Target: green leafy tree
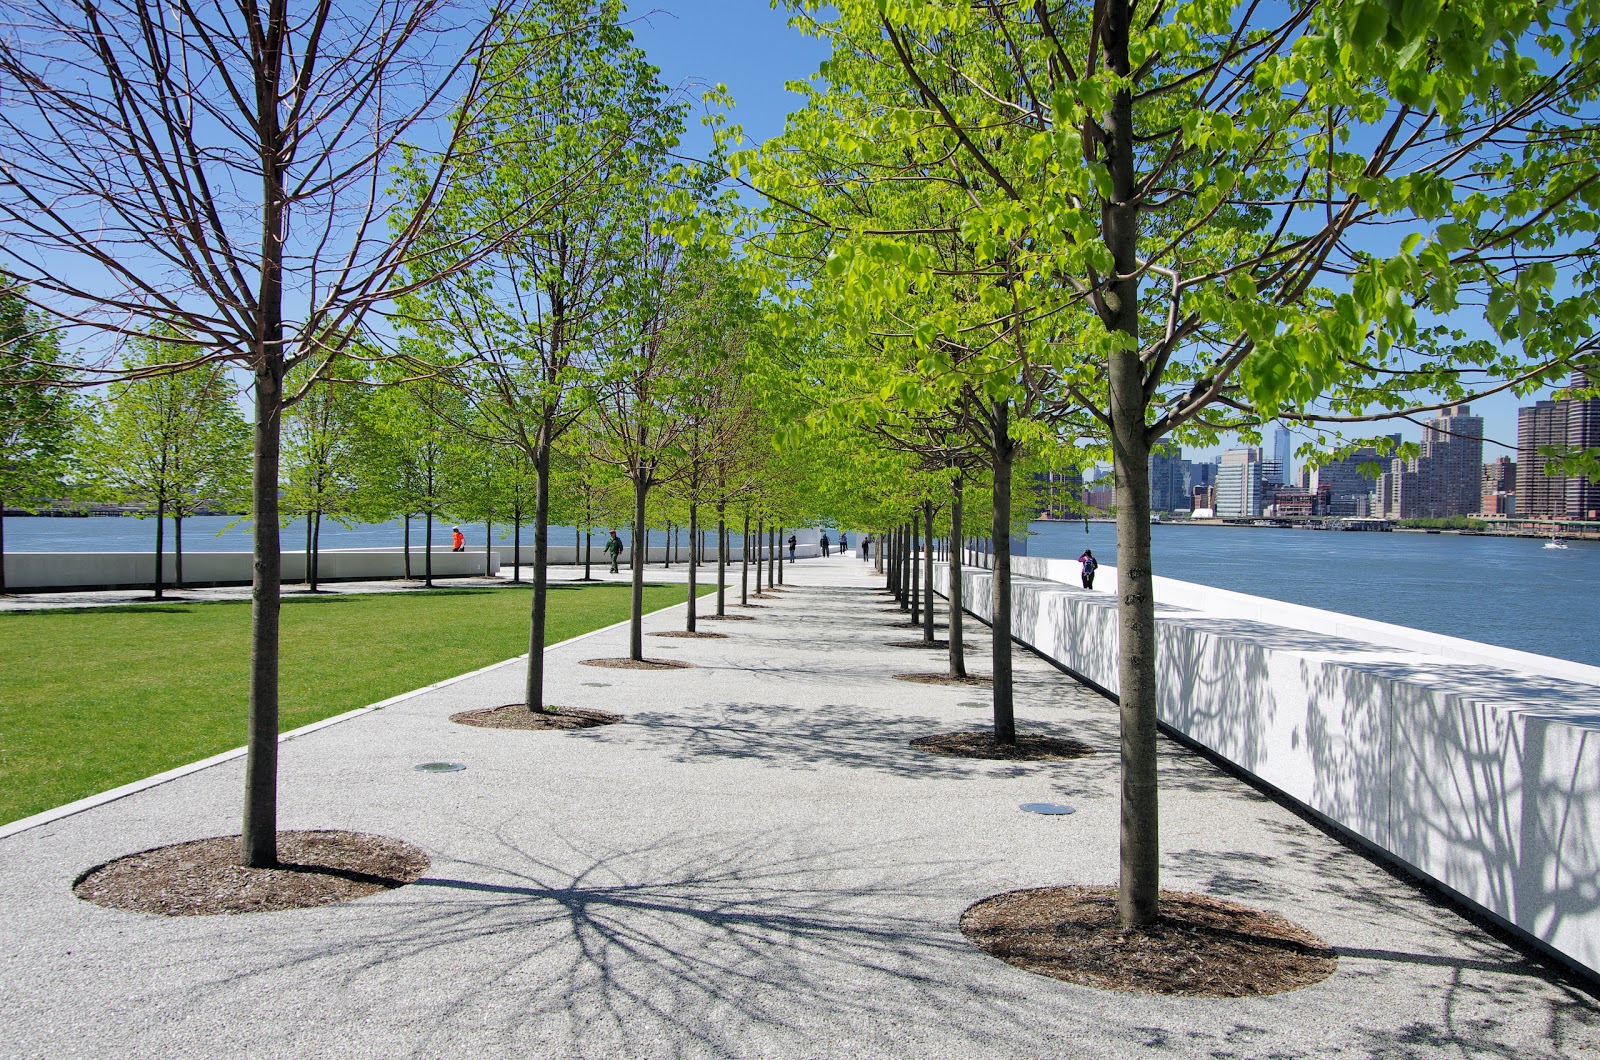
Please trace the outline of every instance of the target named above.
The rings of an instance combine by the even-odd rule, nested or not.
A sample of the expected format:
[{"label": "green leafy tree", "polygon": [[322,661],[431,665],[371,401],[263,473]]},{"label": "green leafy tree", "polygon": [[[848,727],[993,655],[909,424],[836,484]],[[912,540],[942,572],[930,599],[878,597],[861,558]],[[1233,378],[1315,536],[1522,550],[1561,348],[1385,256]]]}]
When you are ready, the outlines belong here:
[{"label": "green leafy tree", "polygon": [[[359,474],[363,456],[359,448],[370,389],[365,380],[366,367],[360,360],[343,359],[323,362],[324,375],[318,386],[305,388],[305,396],[286,411],[282,419],[281,502],[283,516],[298,515],[305,520],[305,567],[308,592],[317,592],[321,525],[325,516],[350,527],[363,516]],[[305,363],[289,376],[289,386],[299,389],[312,366]]]},{"label": "green leafy tree", "polygon": [[[858,304],[864,327],[922,350],[923,377],[974,388],[995,451],[1020,439],[1046,445],[1057,414],[1109,444],[1117,488],[1123,807],[1119,916],[1131,928],[1154,922],[1159,895],[1155,635],[1148,483],[1149,452],[1163,438],[1200,441],[1277,419],[1348,426],[1507,389],[1525,392],[1594,348],[1593,151],[1597,87],[1593,12],[1521,0],[1438,5],[1367,0],[1266,6],[1199,0],[1144,11],[1132,0],[1058,0],[1026,5],[850,0],[802,6],[833,47],[825,78],[786,135],[756,160],[757,182],[824,246],[838,300]],[[994,462],[996,586],[1007,583],[1006,466]],[[915,406],[921,399],[909,382],[897,397]],[[931,243],[948,238],[962,265]],[[903,301],[917,309],[892,326]]]},{"label": "green leafy tree", "polygon": [[31,308],[0,273],[0,596],[6,593],[4,566],[4,512],[9,506],[28,510],[59,489],[76,420],[69,383],[73,367],[64,363],[57,338],[43,314]]},{"label": "green leafy tree", "polygon": [[173,522],[174,588],[184,588],[182,536],[183,519],[205,510],[239,511],[248,506],[250,430],[235,400],[238,394],[223,365],[210,364],[177,374],[163,371],[171,362],[193,357],[193,349],[170,342],[137,341],[124,364],[135,376],[110,384],[104,397],[93,404],[82,445],[84,468],[96,491],[121,502],[142,506],[138,516],[155,518],[155,543],[151,584],[155,599],[164,597],[165,520]]},{"label": "green leafy tree", "polygon": [[641,204],[680,128],[681,112],[621,21],[622,7],[614,0],[550,0],[507,25],[505,60],[517,69],[507,101],[478,131],[470,153],[481,162],[465,173],[426,231],[432,256],[445,259],[472,251],[462,232],[494,232],[510,201],[525,202],[526,217],[517,218],[520,235],[445,282],[422,288],[402,305],[421,357],[450,369],[443,377],[459,385],[470,412],[459,428],[498,448],[516,450],[531,463],[535,480],[533,585],[525,698],[529,710],[543,713],[550,487],[554,447],[582,413],[595,363],[609,347],[602,335],[608,298],[637,251]]}]

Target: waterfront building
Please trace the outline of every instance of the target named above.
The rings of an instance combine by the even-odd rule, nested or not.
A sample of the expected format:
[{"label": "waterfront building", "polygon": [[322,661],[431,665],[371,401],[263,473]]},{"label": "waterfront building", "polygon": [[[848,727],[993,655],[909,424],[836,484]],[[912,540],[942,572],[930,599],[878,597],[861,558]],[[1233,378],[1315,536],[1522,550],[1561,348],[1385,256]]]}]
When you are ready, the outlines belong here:
[{"label": "waterfront building", "polygon": [[[1313,492],[1326,491],[1327,499],[1326,514],[1346,518],[1365,517],[1371,514],[1371,496],[1374,492],[1375,475],[1370,473],[1388,465],[1388,458],[1380,456],[1374,447],[1361,447],[1347,457],[1322,463],[1310,472],[1306,487]],[[1390,435],[1388,440],[1397,445],[1400,441],[1400,435]]]},{"label": "waterfront building", "polygon": [[1519,514],[1524,517],[1555,516],[1565,514],[1566,476],[1546,474],[1551,459],[1538,452],[1543,447],[1563,447],[1567,439],[1567,409],[1565,403],[1553,400],[1540,400],[1530,407],[1518,409],[1518,449],[1516,489]]},{"label": "waterfront building", "polygon": [[1449,407],[1425,424],[1420,454],[1413,458],[1394,458],[1388,471],[1378,478],[1372,515],[1385,518],[1446,518],[1476,514],[1481,506],[1483,428],[1481,417],[1471,415],[1468,405]]},{"label": "waterfront building", "polygon": [[1215,512],[1222,518],[1242,518],[1258,516],[1262,513],[1262,463],[1259,450],[1256,446],[1226,451],[1220,458],[1217,472]]},{"label": "waterfront building", "polygon": [[1189,510],[1191,494],[1191,462],[1182,458],[1180,447],[1173,446],[1169,451],[1164,448],[1150,453],[1150,472],[1151,510],[1155,512]]},{"label": "waterfront building", "polygon": [[1218,465],[1216,459],[1202,463],[1191,463],[1190,473],[1191,489],[1214,486],[1216,482],[1216,474]]},{"label": "waterfront building", "polygon": [[1083,491],[1083,477],[1081,469],[1069,468],[1038,473],[1034,476],[1037,487],[1041,517],[1049,519],[1069,519],[1082,515],[1080,501]]},{"label": "waterfront building", "polygon": [[1265,510],[1268,514],[1278,518],[1309,518],[1318,513],[1317,508],[1318,494],[1309,490],[1293,487],[1278,485],[1272,496],[1271,505]]},{"label": "waterfront building", "polygon": [[[1567,400],[1567,429],[1566,446],[1571,450],[1600,448],[1600,396],[1588,398]],[[1569,476],[1566,481],[1565,514],[1568,519],[1600,520],[1600,481],[1580,476]],[[1571,382],[1572,389],[1584,389],[1591,385],[1588,379],[1582,372],[1575,372]]]},{"label": "waterfront building", "polygon": [[1201,485],[1192,487],[1192,504],[1191,511],[1195,513],[1203,512],[1214,512],[1216,502],[1214,485]]},{"label": "waterfront building", "polygon": [[1279,426],[1274,433],[1273,457],[1279,471],[1272,481],[1286,485],[1292,485],[1294,481],[1291,474],[1292,444],[1290,432],[1285,426]]}]

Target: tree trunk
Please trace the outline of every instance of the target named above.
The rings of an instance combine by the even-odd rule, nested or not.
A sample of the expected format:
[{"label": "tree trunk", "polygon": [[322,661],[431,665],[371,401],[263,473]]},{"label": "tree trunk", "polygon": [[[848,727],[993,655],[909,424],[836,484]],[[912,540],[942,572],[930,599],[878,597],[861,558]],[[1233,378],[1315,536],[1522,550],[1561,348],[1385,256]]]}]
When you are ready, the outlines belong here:
[{"label": "tree trunk", "polygon": [[311,580],[312,532],[312,523],[311,512],[308,508],[305,513],[305,533],[303,551],[303,574],[302,581],[306,583],[308,590],[312,589]]},{"label": "tree trunk", "polygon": [[673,558],[672,552],[673,538],[673,525],[670,520],[666,523],[664,535],[664,560],[663,565],[664,569],[670,569]]},{"label": "tree trunk", "polygon": [[909,567],[909,578],[910,624],[915,627],[921,624],[922,606],[920,591],[920,556],[921,546],[917,515],[914,508],[908,527],[908,537],[907,560]]},{"label": "tree trunk", "polygon": [[318,507],[313,512],[310,518],[311,544],[307,569],[308,588],[313,592],[319,591],[320,530],[321,511]]},{"label": "tree trunk", "polygon": [[994,545],[992,571],[992,637],[993,709],[996,743],[1014,745],[1016,741],[1013,693],[1010,547],[1011,493],[1014,446],[1009,437],[1009,404],[1004,398],[993,403],[992,431],[993,503],[992,534]]},{"label": "tree trunk", "polygon": [[727,573],[729,550],[727,544],[726,510],[726,500],[720,498],[717,506],[718,512],[717,549],[717,614],[720,618],[725,615],[725,604]]},{"label": "tree trunk", "polygon": [[5,579],[4,520],[4,497],[0,495],[0,596],[7,595],[7,588]]},{"label": "tree trunk", "polygon": [[777,530],[778,543],[779,547],[777,561],[777,574],[775,583],[780,585],[785,584],[784,569],[784,555],[786,543],[782,535],[782,531],[783,527],[779,526]]},{"label": "tree trunk", "polygon": [[768,541],[767,572],[767,583],[769,589],[776,584],[775,577],[778,559],[777,550],[777,537],[776,530],[770,525],[767,530]]},{"label": "tree trunk", "polygon": [[183,517],[181,508],[174,514],[174,555],[175,559],[174,574],[174,588],[179,591],[183,591],[184,585],[183,574],[182,527]]},{"label": "tree trunk", "polygon": [[[758,596],[762,594],[763,577],[763,560],[761,551],[763,536],[765,532],[764,523],[764,518],[758,518],[755,540],[755,555],[754,559],[755,577],[755,592]],[[746,550],[749,551],[749,542],[747,541]]]},{"label": "tree trunk", "polygon": [[522,509],[518,508],[513,511],[514,526],[513,535],[513,559],[512,563],[513,575],[512,579],[513,583],[520,583],[520,551],[521,529],[523,514]]},{"label": "tree trunk", "polygon": [[698,540],[698,503],[692,499],[689,508],[689,524],[690,552],[687,575],[686,631],[695,633],[697,626],[696,596],[699,557]]},{"label": "tree trunk", "polygon": [[923,506],[924,535],[927,540],[927,547],[923,561],[924,608],[923,617],[923,638],[925,643],[932,644],[935,639],[934,625],[935,619],[933,576],[934,558],[933,518],[934,514],[932,501],[924,501]]},{"label": "tree trunk", "polygon": [[549,424],[540,425],[534,452],[535,483],[533,581],[527,671],[523,701],[529,710],[536,713],[545,713],[543,693],[544,675],[544,649],[547,619],[549,488],[551,447],[548,434]]},{"label": "tree trunk", "polygon": [[157,518],[153,578],[153,598],[157,600],[163,599],[163,564],[165,505],[164,497],[158,493],[157,498],[156,514]]},{"label": "tree trunk", "polygon": [[949,673],[952,678],[963,678],[967,676],[964,660],[963,631],[963,609],[964,593],[960,545],[963,515],[963,481],[959,472],[953,480],[951,503],[951,532],[948,551],[949,583],[948,601],[949,607],[949,627],[947,636],[949,647]]},{"label": "tree trunk", "polygon": [[584,580],[587,581],[593,580],[592,575],[592,530],[585,530],[584,535],[584,557],[583,561],[584,571]]},{"label": "tree trunk", "polygon": [[[1103,130],[1113,193],[1102,206],[1102,231],[1115,265],[1101,314],[1108,331],[1120,332],[1126,338],[1109,357],[1109,389],[1118,532],[1119,706],[1121,718],[1121,850],[1118,913],[1123,928],[1149,926],[1156,921],[1159,909],[1159,816],[1157,780],[1156,649],[1150,539],[1149,440],[1147,435],[1144,372],[1138,353],[1138,226],[1131,88],[1116,89]],[[1118,79],[1130,76],[1131,0],[1109,0],[1102,32],[1107,63]]]},{"label": "tree trunk", "polygon": [[425,529],[424,560],[424,582],[426,587],[433,587],[432,562],[433,536],[433,512],[431,508],[426,514]]},{"label": "tree trunk", "polygon": [[411,527],[411,514],[404,514],[403,559],[404,577],[408,582],[412,576],[410,531]]},{"label": "tree trunk", "polygon": [[[741,552],[741,606],[747,606],[749,581],[750,554],[749,514],[748,509],[744,513]],[[3,551],[0,551],[0,562],[3,562]],[[3,591],[3,583],[0,583],[0,591]]]},{"label": "tree trunk", "polygon": [[491,561],[492,553],[492,521],[486,519],[485,526],[486,531],[485,546],[485,555],[486,559],[485,568],[485,577],[491,574],[493,565]]},{"label": "tree trunk", "polygon": [[266,348],[254,373],[256,405],[252,478],[253,556],[250,681],[241,859],[248,867],[265,868],[277,866],[277,774],[279,711],[279,652],[281,596],[281,547],[279,537],[279,505],[280,425],[283,373],[281,353],[282,323],[269,313]]},{"label": "tree trunk", "polygon": [[631,571],[630,658],[635,661],[643,661],[642,638],[642,614],[644,573],[647,555],[645,520],[646,497],[649,484],[641,473],[634,479],[634,521]]}]

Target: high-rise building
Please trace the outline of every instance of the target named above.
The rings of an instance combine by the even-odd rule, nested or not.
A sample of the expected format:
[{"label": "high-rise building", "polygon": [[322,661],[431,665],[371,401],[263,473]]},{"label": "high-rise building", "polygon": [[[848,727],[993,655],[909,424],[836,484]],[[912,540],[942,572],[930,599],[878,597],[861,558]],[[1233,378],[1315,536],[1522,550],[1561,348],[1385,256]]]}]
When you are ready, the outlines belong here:
[{"label": "high-rise building", "polygon": [[1217,461],[1215,459],[1205,462],[1191,463],[1191,488],[1197,488],[1209,486],[1214,486],[1216,481]]},{"label": "high-rise building", "polygon": [[1274,432],[1273,458],[1276,462],[1279,471],[1273,481],[1288,485],[1294,482],[1291,474],[1292,444],[1290,433],[1286,427],[1280,426]]},{"label": "high-rise building", "polygon": [[[1362,447],[1347,457],[1323,463],[1312,471],[1305,486],[1312,492],[1326,492],[1326,514],[1339,517],[1364,517],[1371,514],[1371,497],[1375,490],[1376,480],[1374,476],[1363,472],[1364,466],[1367,470],[1386,468],[1391,461],[1372,447]],[[1389,440],[1397,445],[1400,441],[1400,435],[1391,435]]]},{"label": "high-rise building", "polygon": [[[1567,401],[1567,430],[1566,445],[1569,450],[1600,448],[1600,397],[1572,399]],[[1600,519],[1600,481],[1580,476],[1569,476],[1566,481],[1565,516],[1572,519],[1595,520]],[[1571,384],[1574,389],[1585,389],[1591,385],[1589,380],[1582,372],[1575,372]]]},{"label": "high-rise building", "polygon": [[1191,463],[1181,457],[1181,449],[1174,446],[1169,452],[1161,449],[1153,451],[1150,457],[1150,470],[1151,510],[1157,512],[1188,510],[1191,504]]},{"label": "high-rise building", "polygon": [[1081,515],[1080,502],[1083,492],[1083,480],[1081,469],[1069,468],[1064,470],[1052,470],[1038,473],[1034,476],[1041,513],[1045,518],[1056,519],[1074,518]]},{"label": "high-rise building", "polygon": [[1420,453],[1414,458],[1393,460],[1389,470],[1378,479],[1373,514],[1391,518],[1444,518],[1476,514],[1481,506],[1483,428],[1481,417],[1471,415],[1468,405],[1450,407],[1425,424]]},{"label": "high-rise building", "polygon": [[1516,462],[1507,457],[1502,456],[1484,465],[1481,486],[1480,515],[1509,516],[1516,514]]},{"label": "high-rise building", "polygon": [[1530,407],[1518,409],[1518,454],[1516,476],[1517,512],[1521,517],[1560,516],[1566,514],[1566,476],[1547,474],[1546,468],[1553,461],[1539,452],[1542,447],[1565,447],[1568,435],[1568,403],[1552,400],[1540,400]]},{"label": "high-rise building", "polygon": [[1259,448],[1249,447],[1225,452],[1219,460],[1217,472],[1215,509],[1217,516],[1238,518],[1259,516],[1262,511],[1262,465]]}]

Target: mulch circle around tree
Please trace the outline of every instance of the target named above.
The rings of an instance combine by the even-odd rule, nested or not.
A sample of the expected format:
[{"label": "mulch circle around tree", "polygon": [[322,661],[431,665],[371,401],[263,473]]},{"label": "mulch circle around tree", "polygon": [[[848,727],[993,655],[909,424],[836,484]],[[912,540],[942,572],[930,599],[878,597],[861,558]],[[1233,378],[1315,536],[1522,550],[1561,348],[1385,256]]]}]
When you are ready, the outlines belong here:
[{"label": "mulch circle around tree", "polygon": [[[727,639],[730,634],[706,631],[671,630],[667,631],[651,632],[649,636],[668,638],[707,639]],[[713,616],[699,616],[696,621],[704,621]]]},{"label": "mulch circle around tree", "polygon": [[699,616],[698,621],[754,621],[757,616],[725,614],[723,615],[711,615]]},{"label": "mulch circle around tree", "polygon": [[959,924],[968,939],[989,954],[1023,970],[1082,985],[1132,993],[1226,998],[1271,995],[1308,986],[1330,977],[1337,968],[1337,956],[1325,941],[1281,916],[1204,895],[1162,890],[1160,918],[1152,927],[1124,931],[1117,924],[1115,888],[1071,886],[1014,891],[985,898],[965,910]]},{"label": "mulch circle around tree", "polygon": [[764,591],[764,592],[750,594],[750,599],[765,600],[770,600],[779,598],[778,594],[772,593],[770,594]]},{"label": "mulch circle around tree", "polygon": [[581,664],[589,666],[620,669],[647,670],[664,670],[694,668],[694,664],[680,660],[652,659],[636,660],[629,658],[599,658],[581,660]]},{"label": "mulch circle around tree", "polygon": [[347,831],[280,831],[277,841],[280,866],[268,870],[240,865],[240,836],[234,835],[184,842],[127,855],[88,870],[72,886],[76,896],[99,905],[123,910],[176,916],[229,914],[309,908],[344,902],[403,886],[423,877],[431,862],[419,848],[394,838]]},{"label": "mulch circle around tree", "polygon": [[1093,747],[1076,740],[1046,736],[1018,735],[1015,744],[996,743],[992,730],[952,732],[922,737],[909,741],[911,747],[933,754],[990,760],[1025,761],[1053,761],[1077,759],[1093,754]]},{"label": "mulch circle around tree", "polygon": [[623,720],[621,715],[599,710],[558,706],[548,707],[542,712],[530,711],[524,703],[514,703],[491,708],[462,712],[450,716],[450,721],[476,727],[533,731],[566,731],[614,724]]},{"label": "mulch circle around tree", "polygon": [[947,640],[935,640],[931,641],[919,640],[900,640],[896,641],[886,642],[886,646],[906,648],[946,649],[950,646]]},{"label": "mulch circle around tree", "polygon": [[991,686],[993,682],[992,677],[985,675],[970,675],[964,678],[958,678],[952,677],[946,673],[939,674],[931,673],[909,673],[893,675],[894,679],[915,683],[938,685],[974,685]]}]

